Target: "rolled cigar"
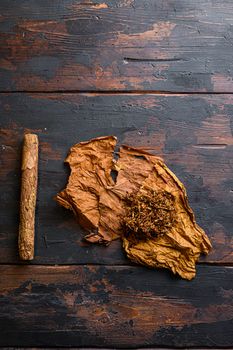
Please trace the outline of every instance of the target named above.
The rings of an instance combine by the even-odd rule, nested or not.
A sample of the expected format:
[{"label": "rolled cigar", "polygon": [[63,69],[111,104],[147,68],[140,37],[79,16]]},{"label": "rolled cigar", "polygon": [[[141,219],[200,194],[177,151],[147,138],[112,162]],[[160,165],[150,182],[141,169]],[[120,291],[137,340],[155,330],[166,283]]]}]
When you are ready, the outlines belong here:
[{"label": "rolled cigar", "polygon": [[22,155],[22,164],[21,168],[22,172],[21,177],[21,186],[20,209],[20,219],[19,232],[18,243],[19,253],[20,259],[25,260],[32,260],[34,257],[34,243],[35,221],[35,212],[37,191],[38,173],[38,139],[37,135],[33,134],[25,134]]}]

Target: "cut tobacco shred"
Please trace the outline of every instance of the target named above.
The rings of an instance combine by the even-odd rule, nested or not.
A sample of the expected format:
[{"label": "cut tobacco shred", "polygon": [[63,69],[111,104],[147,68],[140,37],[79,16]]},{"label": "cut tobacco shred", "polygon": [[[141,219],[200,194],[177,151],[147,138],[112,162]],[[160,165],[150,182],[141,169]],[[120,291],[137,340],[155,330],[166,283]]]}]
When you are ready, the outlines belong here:
[{"label": "cut tobacco shred", "polygon": [[[121,237],[127,256],[134,262],[153,267],[164,267],[186,279],[192,279],[195,275],[195,264],[201,253],[207,254],[211,248],[211,244],[206,234],[196,223],[193,212],[188,204],[185,188],[173,173],[167,168],[162,159],[142,150],[125,145],[120,148],[117,162],[113,156],[117,140],[115,136],[106,136],[79,143],[70,148],[70,152],[66,160],[72,170],[66,188],[56,196],[56,200],[66,208],[73,210],[80,224],[89,234],[84,238],[91,243],[103,243],[107,245],[113,240]],[[116,182],[112,177],[112,171],[117,172]]]},{"label": "cut tobacco shred", "polygon": [[174,197],[169,192],[163,191],[155,191],[151,189],[145,194],[139,192],[135,194],[132,193],[125,198],[125,205],[126,213],[122,221],[124,236],[132,242],[132,238],[134,238],[134,242],[142,240],[143,241],[163,235],[170,230],[175,223],[174,202]]}]

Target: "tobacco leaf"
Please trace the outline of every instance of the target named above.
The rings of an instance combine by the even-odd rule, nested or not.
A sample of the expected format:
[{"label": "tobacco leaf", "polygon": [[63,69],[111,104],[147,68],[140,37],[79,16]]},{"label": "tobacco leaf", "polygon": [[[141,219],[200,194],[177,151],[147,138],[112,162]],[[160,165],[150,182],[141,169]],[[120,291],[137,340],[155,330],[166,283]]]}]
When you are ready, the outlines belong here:
[{"label": "tobacco leaf", "polygon": [[[89,233],[85,238],[88,242],[109,244],[113,240],[121,237],[127,256],[134,262],[153,267],[165,267],[187,279],[192,279],[195,275],[195,264],[201,253],[207,254],[211,247],[211,243],[205,233],[196,223],[193,212],[189,206],[185,189],[183,185],[173,173],[167,168],[162,159],[142,150],[124,145],[119,149],[117,161],[114,157],[114,151],[117,140],[113,135],[94,139],[74,145],[65,161],[69,164],[71,171],[66,188],[56,196],[56,200],[66,208],[73,210],[80,224]],[[113,171],[117,172],[117,177],[114,182],[112,175]]]}]

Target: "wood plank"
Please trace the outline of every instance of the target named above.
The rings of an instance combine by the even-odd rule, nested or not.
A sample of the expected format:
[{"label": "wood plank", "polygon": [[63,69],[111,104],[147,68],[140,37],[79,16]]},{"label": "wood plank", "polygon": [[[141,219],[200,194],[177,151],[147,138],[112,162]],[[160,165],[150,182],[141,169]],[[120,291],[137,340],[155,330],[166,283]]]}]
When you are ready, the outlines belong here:
[{"label": "wood plank", "polygon": [[168,346],[181,347],[205,346],[210,347],[229,347],[233,345],[233,306],[232,302],[233,284],[233,268],[199,266],[197,276],[192,282],[184,281],[172,277],[165,271],[155,271],[140,267],[122,267],[72,266],[54,267],[30,266],[0,266],[0,346],[54,346],[105,347],[124,348]]},{"label": "wood plank", "polygon": [[113,242],[109,247],[90,245],[82,241],[83,233],[71,212],[57,205],[52,197],[66,185],[69,169],[62,163],[70,146],[78,142],[102,135],[117,135],[120,144],[125,143],[136,146],[145,146],[158,155],[164,157],[165,161],[186,186],[191,206],[194,210],[198,222],[206,231],[212,241],[213,247],[212,253],[201,261],[212,263],[233,263],[233,242],[232,232],[233,222],[232,208],[233,194],[232,169],[233,161],[232,115],[233,95],[190,95],[96,94],[1,94],[0,99],[1,130],[0,205],[0,241],[0,263],[18,263],[17,251],[20,169],[20,157],[22,137],[25,131],[37,132],[40,140],[39,183],[36,226],[36,247],[34,264],[83,264],[87,263],[108,264],[127,264],[128,262],[122,251],[120,241]]},{"label": "wood plank", "polygon": [[233,4],[231,0],[192,0],[99,0],[93,1],[71,0],[38,1],[28,0],[22,5],[22,0],[15,0],[13,6],[8,0],[0,0],[0,41],[0,90],[4,91],[101,90],[146,90],[192,92],[233,92],[233,70],[232,66],[233,46],[232,28],[233,24]]}]

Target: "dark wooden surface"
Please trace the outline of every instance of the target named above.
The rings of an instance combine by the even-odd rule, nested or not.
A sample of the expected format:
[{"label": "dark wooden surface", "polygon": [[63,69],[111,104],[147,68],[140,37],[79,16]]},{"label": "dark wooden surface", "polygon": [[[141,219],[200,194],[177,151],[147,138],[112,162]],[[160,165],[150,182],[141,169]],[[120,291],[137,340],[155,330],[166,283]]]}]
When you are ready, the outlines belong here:
[{"label": "dark wooden surface", "polygon": [[0,49],[1,56],[0,65],[0,89],[6,91],[93,90],[154,90],[192,92],[200,91],[233,92],[232,44],[233,34],[233,5],[232,0],[108,0],[85,1],[63,0],[50,1],[42,0],[13,1],[1,0],[0,9],[0,29],[2,33]]},{"label": "dark wooden surface", "polygon": [[24,345],[33,346],[37,338],[37,345],[45,346],[49,343],[55,346],[67,346],[75,344],[82,346],[122,347],[129,348],[157,344],[165,346],[217,346],[232,346],[233,311],[231,282],[233,278],[233,269],[221,267],[199,267],[197,277],[192,283],[175,278],[165,271],[157,271],[155,276],[154,271],[141,267],[111,266],[113,267],[79,266],[48,267],[42,266],[5,266],[0,269],[1,277],[1,312],[0,317],[2,337],[0,339],[0,345],[5,345],[5,338],[11,339],[11,345]]},{"label": "dark wooden surface", "polygon": [[[1,0],[0,7],[0,347],[54,347],[151,348],[170,347],[233,348],[233,176],[233,72],[232,68],[233,46],[233,4],[231,0],[116,0],[112,1],[42,0],[11,1]],[[145,146],[155,154],[160,155],[186,186],[190,203],[195,212],[198,223],[206,230],[214,247],[209,256],[201,258],[197,270],[197,277],[191,282],[184,281],[163,270],[151,270],[131,264],[122,251],[120,241],[113,242],[108,248],[85,243],[82,239],[84,233],[70,212],[57,205],[52,197],[65,186],[69,172],[63,161],[71,145],[93,137],[114,134],[119,142],[141,147]],[[36,221],[36,259],[28,264],[19,262],[17,247],[21,150],[23,134],[28,131],[37,133],[40,140],[39,180]]]},{"label": "dark wooden surface", "polygon": [[2,177],[0,209],[3,224],[1,230],[0,263],[18,262],[17,249],[19,181],[21,142],[25,130],[31,130],[39,135],[40,143],[40,170],[37,215],[36,257],[33,263],[39,264],[74,263],[128,264],[120,247],[120,241],[114,242],[107,248],[100,246],[91,246],[82,242],[83,233],[71,212],[65,210],[53,200],[53,196],[66,185],[69,169],[62,163],[70,146],[77,142],[98,136],[112,134],[116,135],[120,144],[125,143],[137,146],[147,146],[153,152],[163,157],[168,165],[186,185],[191,205],[195,212],[199,223],[206,231],[211,239],[214,247],[209,256],[204,257],[202,261],[227,263],[233,262],[232,241],[233,216],[232,212],[233,190],[232,172],[233,160],[233,144],[231,119],[233,95],[160,95],[122,94],[118,95],[68,94],[1,94],[0,113],[3,127],[1,133],[2,142],[1,153],[2,164],[0,171]]}]

